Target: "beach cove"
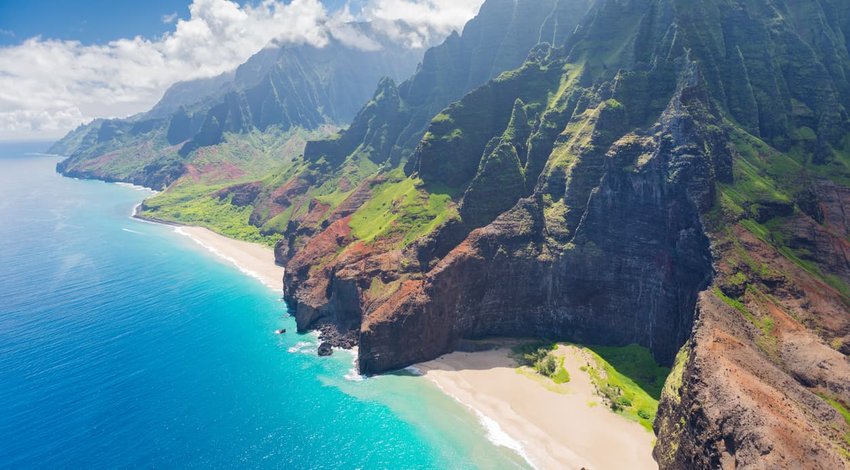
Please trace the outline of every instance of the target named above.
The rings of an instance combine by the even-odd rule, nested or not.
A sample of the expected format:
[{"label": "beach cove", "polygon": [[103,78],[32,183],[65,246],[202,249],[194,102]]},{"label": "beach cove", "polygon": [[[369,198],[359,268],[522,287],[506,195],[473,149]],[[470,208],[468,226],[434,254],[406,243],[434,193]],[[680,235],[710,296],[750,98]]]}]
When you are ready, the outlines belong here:
[{"label": "beach cove", "polygon": [[[652,457],[654,435],[636,423],[612,412],[598,395],[588,374],[580,369],[593,360],[576,348],[561,347],[565,366],[573,380],[559,388],[545,378],[520,371],[511,355],[510,345],[517,342],[508,340],[505,347],[479,352],[456,352],[412,367],[411,371],[422,378],[395,376],[391,379],[378,377],[367,380],[426,381],[460,404],[481,423],[483,432],[492,442],[515,453],[532,467],[542,469],[575,468],[609,469],[620,468],[626,462],[632,469],[655,469],[657,465]],[[173,228],[175,232],[192,240],[206,251],[278,293],[282,293],[284,268],[276,265],[272,249],[266,246],[232,239],[202,227],[177,225]],[[337,356],[344,356],[352,352],[337,350]],[[347,377],[356,376],[355,370],[350,370]]]}]

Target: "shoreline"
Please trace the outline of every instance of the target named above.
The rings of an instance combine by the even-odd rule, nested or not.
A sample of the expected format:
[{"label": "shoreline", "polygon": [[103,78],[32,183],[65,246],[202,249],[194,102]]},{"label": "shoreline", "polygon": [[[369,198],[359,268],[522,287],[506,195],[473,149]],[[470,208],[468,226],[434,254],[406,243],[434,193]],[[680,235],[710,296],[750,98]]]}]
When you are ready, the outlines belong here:
[{"label": "shoreline", "polygon": [[175,233],[186,237],[205,249],[217,258],[234,266],[244,274],[259,281],[282,296],[284,287],[283,280],[285,269],[274,262],[275,257],[273,249],[264,245],[235,239],[224,236],[204,227],[188,225],[141,216],[137,213],[141,203],[134,207],[132,218],[141,222],[150,223],[167,226],[173,228]]},{"label": "shoreline", "polygon": [[506,347],[480,352],[454,352],[414,366],[443,392],[473,412],[486,430],[490,440],[496,444],[514,450],[532,466],[539,469],[585,468],[600,469],[614,468],[657,469],[652,453],[655,436],[640,425],[609,410],[596,393],[588,374],[580,369],[589,360],[578,349],[561,346],[559,350],[571,378],[569,383],[558,385],[548,379],[518,369],[513,359],[508,356],[510,349]]}]

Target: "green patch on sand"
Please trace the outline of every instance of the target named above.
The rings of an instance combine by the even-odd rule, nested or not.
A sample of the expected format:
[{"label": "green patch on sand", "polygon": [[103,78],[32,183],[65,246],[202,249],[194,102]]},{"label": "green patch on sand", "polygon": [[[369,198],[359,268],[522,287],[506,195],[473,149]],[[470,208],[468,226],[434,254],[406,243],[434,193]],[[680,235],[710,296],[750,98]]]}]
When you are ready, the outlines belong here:
[{"label": "green patch on sand", "polygon": [[[596,389],[597,393],[611,410],[642,425],[647,430],[651,431],[655,418],[662,389],[672,369],[657,364],[648,349],[635,344],[622,347],[600,346],[585,346],[563,343],[563,347],[579,348],[592,358],[588,365],[579,367],[581,371],[588,374]],[[550,390],[560,391],[559,385],[569,383],[570,375],[564,366],[565,357],[557,353],[558,343],[538,341],[520,344],[512,348],[511,356],[521,366],[517,371],[524,375],[546,381]]]},{"label": "green patch on sand", "polygon": [[625,347],[589,346],[584,349],[590,352],[595,363],[586,369],[598,392],[612,410],[621,415],[637,422],[650,432],[657,412],[658,403],[665,381],[671,369],[658,365],[652,357],[648,349],[633,344]]}]

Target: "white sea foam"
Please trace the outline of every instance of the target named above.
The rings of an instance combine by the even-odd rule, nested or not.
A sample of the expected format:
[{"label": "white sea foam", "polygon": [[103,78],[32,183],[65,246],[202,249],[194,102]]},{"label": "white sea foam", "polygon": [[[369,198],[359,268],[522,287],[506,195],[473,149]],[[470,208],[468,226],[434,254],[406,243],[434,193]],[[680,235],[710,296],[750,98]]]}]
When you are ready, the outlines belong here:
[{"label": "white sea foam", "polygon": [[130,218],[134,220],[135,222],[161,226],[173,227],[173,225],[157,222],[150,220],[142,218],[136,218],[137,211],[141,204],[141,203],[135,206],[130,214]]},{"label": "white sea foam", "polygon": [[158,194],[158,191],[142,186],[137,185],[129,183],[121,182],[117,182],[113,183],[119,186],[129,188],[137,191],[150,193],[153,194]]},{"label": "white sea foam", "polygon": [[28,152],[23,154],[25,155],[23,156],[30,156],[47,157],[51,157],[55,158],[58,157],[62,157],[64,158],[65,156],[57,154],[46,153],[36,152]]},{"label": "white sea foam", "polygon": [[497,445],[511,449],[518,454],[530,465],[536,468],[520,442],[508,435],[497,422],[482,413],[478,410],[473,408],[480,422],[486,431],[488,440]]},{"label": "white sea foam", "polygon": [[140,235],[144,235],[143,233],[130,229],[126,228],[122,228],[122,232],[123,231],[131,233]]},{"label": "white sea foam", "polygon": [[353,367],[344,375],[344,379],[350,381],[355,382],[359,382],[364,381],[367,377],[358,373],[355,367]]},{"label": "white sea foam", "polygon": [[309,342],[302,342],[297,343],[288,349],[288,353],[299,353],[307,351],[308,353],[316,344]]},{"label": "white sea foam", "polygon": [[478,419],[479,422],[485,430],[487,439],[495,445],[508,448],[515,452],[527,462],[531,467],[536,469],[537,467],[531,459],[520,442],[506,433],[496,421],[482,413],[481,411],[465,402],[447,391],[438,383],[434,382],[436,386],[446,394],[462,405],[473,411]]},{"label": "white sea foam", "polygon": [[405,366],[404,370],[416,376],[422,376],[424,375],[421,370],[417,367],[413,365],[410,366],[406,367]]},{"label": "white sea foam", "polygon": [[344,379],[349,381],[356,382],[364,381],[367,377],[358,373],[357,366],[358,349],[356,346],[348,350],[339,348],[333,348],[336,350],[346,353],[350,354],[352,358],[351,364],[352,366],[344,376]]}]

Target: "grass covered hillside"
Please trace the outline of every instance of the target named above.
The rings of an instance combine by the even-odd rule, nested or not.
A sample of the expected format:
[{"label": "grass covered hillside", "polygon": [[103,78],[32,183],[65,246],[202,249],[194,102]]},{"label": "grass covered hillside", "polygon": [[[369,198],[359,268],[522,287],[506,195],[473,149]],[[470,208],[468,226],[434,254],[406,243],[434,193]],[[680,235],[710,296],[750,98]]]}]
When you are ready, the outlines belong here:
[{"label": "grass covered hillside", "polygon": [[226,135],[223,143],[197,150],[185,166],[185,173],[164,191],[145,201],[140,208],[139,215],[150,219],[205,227],[229,237],[273,246],[279,237],[275,230],[265,230],[252,223],[253,200],[264,192],[270,192],[280,177],[295,166],[307,139],[320,137],[332,131],[329,127],[321,130],[309,132],[301,129],[294,129],[286,132],[272,131]]}]

